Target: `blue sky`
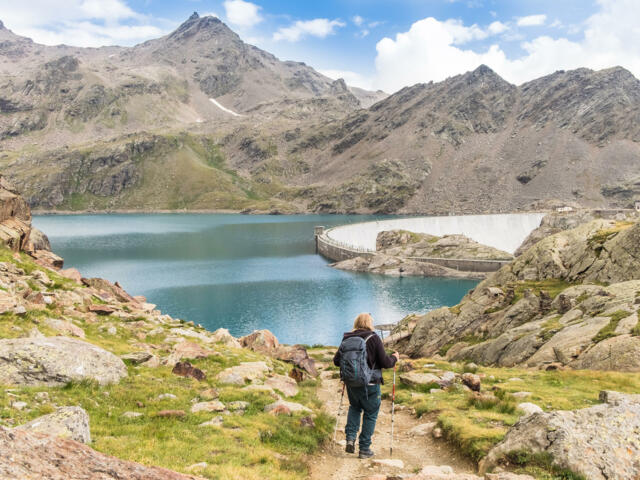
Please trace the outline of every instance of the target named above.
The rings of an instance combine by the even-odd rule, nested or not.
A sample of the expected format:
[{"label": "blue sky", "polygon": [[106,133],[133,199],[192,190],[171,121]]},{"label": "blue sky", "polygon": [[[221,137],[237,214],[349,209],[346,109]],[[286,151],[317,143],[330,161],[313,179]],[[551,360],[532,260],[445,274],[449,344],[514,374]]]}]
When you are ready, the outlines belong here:
[{"label": "blue sky", "polygon": [[13,31],[45,44],[65,43],[83,46],[96,46],[108,44],[131,45],[167,33],[176,27],[194,11],[218,16],[245,40],[273,53],[282,59],[302,61],[333,77],[343,76],[351,84],[373,89],[380,88],[390,92],[417,82],[436,81],[474,68],[481,63],[486,63],[509,81],[518,84],[557,70],[583,66],[598,69],[620,64],[640,76],[640,13],[636,13],[638,0],[328,0],[321,1],[247,0],[66,0],[62,10],[59,2],[50,0],[0,0],[0,19]]}]

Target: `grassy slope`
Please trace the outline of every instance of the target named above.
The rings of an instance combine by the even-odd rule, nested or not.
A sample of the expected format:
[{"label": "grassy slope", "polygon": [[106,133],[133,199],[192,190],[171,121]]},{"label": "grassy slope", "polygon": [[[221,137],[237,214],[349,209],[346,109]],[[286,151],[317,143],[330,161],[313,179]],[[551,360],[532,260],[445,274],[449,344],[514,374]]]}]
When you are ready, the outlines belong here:
[{"label": "grassy slope", "polygon": [[[185,472],[188,466],[202,461],[210,465],[199,474],[211,479],[301,479],[306,477],[305,456],[315,450],[330,432],[333,420],[320,412],[315,419],[316,428],[300,427],[300,416],[274,416],[262,412],[264,406],[274,401],[268,394],[241,392],[240,387],[218,385],[214,376],[223,369],[247,361],[265,360],[273,363],[276,373],[287,374],[291,366],[244,349],[234,349],[218,344],[213,347],[221,354],[191,362],[207,373],[207,380],[202,382],[173,375],[170,367],[152,367],[128,366],[129,376],[116,385],[102,387],[90,382],[75,383],[59,388],[37,387],[10,387],[0,389],[0,425],[18,425],[54,410],[53,405],[79,405],[89,413],[93,441],[91,447],[117,457]],[[115,317],[98,317],[98,323],[89,323],[79,316],[70,319],[85,330],[87,340],[119,355],[137,349],[130,344],[141,341],[135,335],[146,330],[141,327],[133,328]],[[225,416],[223,427],[197,427],[216,415],[211,413],[189,413],[193,400],[206,400],[202,393],[212,387],[219,389],[219,399],[225,403],[238,400],[251,402],[246,414]],[[36,328],[46,335],[55,334],[41,323],[45,317],[62,318],[59,307],[52,306],[31,312],[23,318],[10,314],[0,315],[0,338],[19,337]],[[319,403],[315,395],[316,381],[306,381],[296,397],[288,399],[318,409]],[[6,249],[0,249],[0,261],[11,261],[28,272],[39,268],[25,256],[18,262]],[[154,415],[165,408],[183,410],[188,413],[182,418],[159,418]],[[169,330],[164,326],[165,332],[148,336],[143,342],[161,346]],[[70,288],[74,284],[46,271],[59,288]],[[10,406],[12,401],[25,401],[30,408],[19,411]],[[143,413],[142,417],[130,419],[121,416],[126,410]],[[109,335],[103,327],[108,324],[117,326],[117,335]],[[48,392],[49,401],[39,402],[36,397],[37,392]],[[172,393],[178,397],[174,399],[157,400],[161,393]]]},{"label": "grassy slope", "polygon": [[[534,402],[546,411],[557,410],[572,410],[587,407],[598,403],[598,393],[602,390],[613,390],[636,394],[640,389],[640,373],[629,373],[590,371],[546,371],[516,368],[499,368],[479,367],[477,373],[486,376],[483,380],[483,392],[493,392],[496,400],[474,401],[472,394],[459,386],[434,394],[428,393],[428,389],[411,388],[398,381],[396,396],[397,403],[413,408],[418,416],[424,416],[438,422],[448,440],[465,454],[476,460],[483,458],[491,447],[500,441],[519,417],[516,407],[519,402]],[[467,370],[464,365],[421,359],[412,362],[417,371],[432,372],[449,370],[460,373]],[[522,471],[530,473],[541,479],[571,479],[566,472],[556,472],[548,465],[530,465],[522,467]],[[392,371],[386,371],[382,395],[391,395]],[[531,396],[524,399],[517,399],[510,394],[522,391],[531,392]]]},{"label": "grassy slope", "polygon": [[[300,209],[289,201],[280,198],[293,198],[295,190],[283,185],[275,175],[263,175],[258,179],[243,175],[227,166],[225,156],[220,146],[212,138],[182,133],[160,135],[165,142],[153,149],[131,159],[137,166],[141,179],[138,183],[114,196],[101,196],[89,193],[71,193],[55,209],[64,211],[101,210],[183,210],[240,210],[247,209],[267,211],[276,210],[287,213],[295,213]],[[22,164],[21,171],[10,172],[28,186],[47,183],[41,172],[61,172],[61,166],[54,157],[43,157],[43,163],[31,168]],[[107,151],[130,141],[129,136],[121,139],[84,146],[76,149],[85,156],[100,155]],[[75,171],[64,174],[73,174],[82,185],[89,183],[95,178],[96,173],[87,170]],[[4,168],[19,156],[32,153],[25,149],[20,152],[9,152],[0,162],[0,168]]]}]

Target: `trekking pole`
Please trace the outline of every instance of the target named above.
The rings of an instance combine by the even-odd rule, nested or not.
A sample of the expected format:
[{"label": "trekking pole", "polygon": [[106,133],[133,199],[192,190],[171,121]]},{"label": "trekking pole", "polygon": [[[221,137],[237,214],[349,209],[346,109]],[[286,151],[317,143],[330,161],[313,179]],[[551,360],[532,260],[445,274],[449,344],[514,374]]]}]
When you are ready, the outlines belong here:
[{"label": "trekking pole", "polygon": [[394,365],[393,377],[392,398],[391,421],[391,432],[390,453],[390,457],[392,457],[393,447],[394,422],[395,400],[396,375],[396,365]]},{"label": "trekking pole", "polygon": [[337,412],[336,422],[334,430],[333,440],[334,444],[336,442],[336,438],[339,421],[339,420],[341,413],[341,408],[343,400],[345,388],[345,384],[343,382],[342,387],[342,391],[339,404],[338,413]]}]

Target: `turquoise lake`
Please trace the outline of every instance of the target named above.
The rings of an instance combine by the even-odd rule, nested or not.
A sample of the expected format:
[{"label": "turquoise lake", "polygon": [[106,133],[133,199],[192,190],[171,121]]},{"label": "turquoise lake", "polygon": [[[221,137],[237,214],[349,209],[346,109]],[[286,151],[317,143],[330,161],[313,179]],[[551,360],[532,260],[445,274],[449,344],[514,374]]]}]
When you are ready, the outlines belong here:
[{"label": "turquoise lake", "polygon": [[49,236],[54,251],[65,259],[65,266],[78,268],[85,277],[96,276],[119,282],[129,293],[145,296],[161,310],[173,317],[200,323],[208,329],[228,328],[234,336],[246,335],[256,329],[270,329],[283,343],[338,344],[344,331],[349,330],[354,318],[359,312],[370,312],[377,323],[395,323],[407,314],[423,312],[446,305],[455,305],[477,282],[473,280],[430,278],[396,278],[340,271],[330,268],[327,260],[316,254],[312,230],[315,225],[332,226],[369,220],[382,217],[301,215],[297,216],[264,216],[209,214],[111,214],[101,215],[36,216],[33,223]]}]

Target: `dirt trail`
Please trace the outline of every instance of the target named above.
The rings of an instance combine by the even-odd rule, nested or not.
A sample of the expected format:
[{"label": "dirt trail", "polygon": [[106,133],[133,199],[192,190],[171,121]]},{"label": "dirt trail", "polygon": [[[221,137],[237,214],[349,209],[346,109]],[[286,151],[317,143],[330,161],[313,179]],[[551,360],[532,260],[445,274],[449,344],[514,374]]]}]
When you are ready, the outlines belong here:
[{"label": "dirt trail", "polygon": [[[404,463],[403,469],[373,464],[372,460],[360,460],[357,456],[357,444],[355,454],[347,454],[344,449],[344,428],[348,403],[345,393],[336,439],[338,443],[330,443],[311,462],[311,480],[347,480],[363,478],[376,474],[416,473],[425,465],[447,465],[452,467],[456,473],[474,473],[476,469],[474,464],[457,453],[446,442],[434,439],[431,434],[413,436],[408,433],[412,428],[433,421],[428,418],[417,418],[406,411],[396,407],[394,424],[393,459],[401,459]],[[391,400],[383,400],[374,434],[372,448],[376,454],[375,459],[389,459],[391,420]],[[339,380],[330,378],[333,372],[321,370],[322,384],[318,392],[319,398],[323,401],[325,410],[331,415],[335,416],[340,402],[341,384]],[[321,368],[327,365],[319,362]]]}]

